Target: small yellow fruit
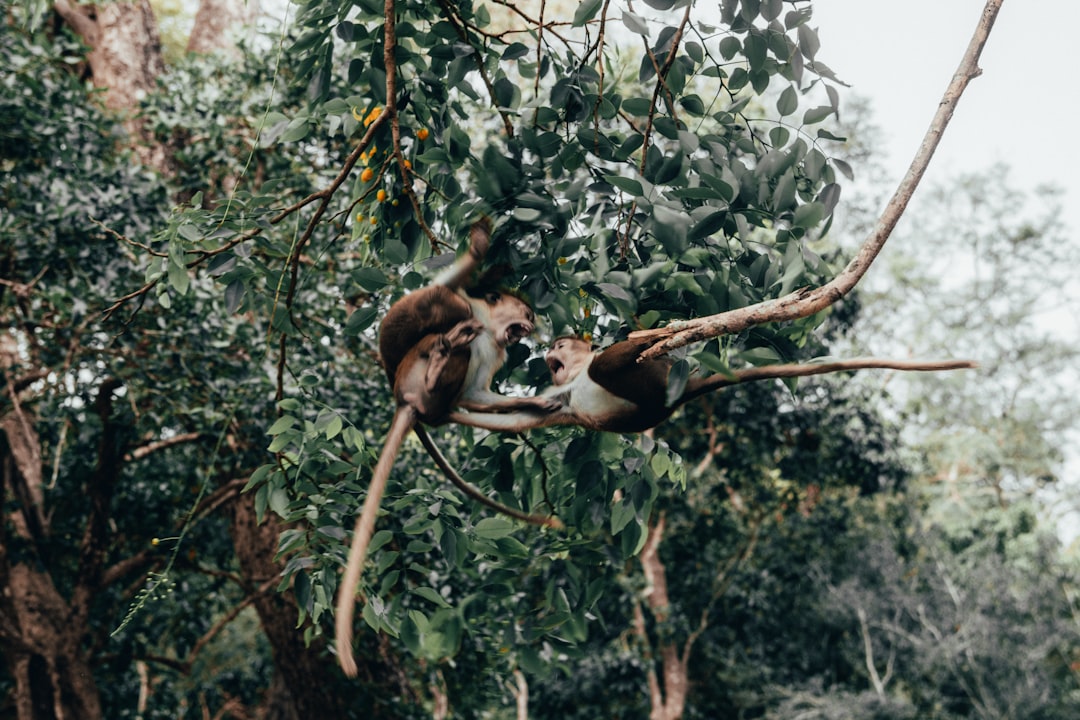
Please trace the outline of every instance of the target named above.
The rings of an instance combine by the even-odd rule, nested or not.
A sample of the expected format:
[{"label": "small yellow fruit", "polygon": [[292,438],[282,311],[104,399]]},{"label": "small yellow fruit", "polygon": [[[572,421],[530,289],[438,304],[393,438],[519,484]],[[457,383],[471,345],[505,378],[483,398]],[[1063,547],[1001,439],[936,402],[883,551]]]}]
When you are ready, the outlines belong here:
[{"label": "small yellow fruit", "polygon": [[384,202],[387,198],[387,192],[383,189],[379,189],[377,192],[376,197],[379,202]]},{"label": "small yellow fruit", "polygon": [[374,171],[370,168],[365,168],[361,174],[361,181],[366,183],[371,181],[374,176]]}]

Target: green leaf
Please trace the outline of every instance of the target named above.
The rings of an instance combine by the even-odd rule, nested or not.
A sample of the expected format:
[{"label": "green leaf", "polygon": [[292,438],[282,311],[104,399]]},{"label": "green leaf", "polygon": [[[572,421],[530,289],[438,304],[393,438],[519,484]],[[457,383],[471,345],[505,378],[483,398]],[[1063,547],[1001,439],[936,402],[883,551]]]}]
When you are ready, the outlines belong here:
[{"label": "green leaf", "polygon": [[282,518],[286,518],[288,514],[289,496],[288,491],[283,487],[275,487],[270,490],[268,501],[268,505],[269,509]]},{"label": "green leaf", "polygon": [[615,535],[619,534],[628,524],[636,518],[636,511],[631,502],[625,500],[613,505],[610,512],[610,521],[611,533]]},{"label": "green leaf", "polygon": [[665,402],[665,406],[672,407],[682,395],[685,389],[689,376],[689,363],[683,358],[679,358],[671,367],[669,371],[667,388]]},{"label": "green leaf", "polygon": [[622,22],[630,31],[647,38],[649,35],[649,30],[647,22],[641,16],[624,9],[622,16]]},{"label": "green leaf", "polygon": [[691,242],[700,240],[710,236],[721,230],[727,217],[728,213],[726,210],[719,210],[711,213],[693,225],[688,232],[687,237]]},{"label": "green leaf", "polygon": [[737,55],[742,49],[742,42],[737,38],[733,36],[727,36],[720,41],[719,48],[721,55],[724,60],[729,61]]},{"label": "green leaf", "polygon": [[694,61],[696,63],[700,64],[704,62],[705,58],[703,49],[699,43],[693,41],[689,41],[684,44],[684,47],[687,53]]},{"label": "green leaf", "polygon": [[168,266],[168,271],[169,285],[181,295],[185,295],[190,285],[190,278],[187,268],[181,264],[170,262]]},{"label": "green leaf", "polygon": [[824,120],[830,115],[834,113],[834,109],[830,106],[820,106],[818,107],[807,110],[803,118],[803,124],[809,125],[818,123]]},{"label": "green leaf", "polygon": [[354,337],[361,333],[373,324],[379,313],[378,307],[373,304],[369,304],[360,307],[353,311],[346,322],[344,329],[346,335]]},{"label": "green leaf", "polygon": [[816,32],[807,25],[803,24],[798,27],[797,33],[799,41],[799,49],[802,55],[812,62],[821,46]]},{"label": "green leaf", "polygon": [[226,310],[229,314],[233,314],[238,311],[242,303],[243,298],[246,292],[246,284],[238,278],[231,281],[226,288],[225,292]]},{"label": "green leaf", "polygon": [[794,87],[789,86],[781,92],[777,102],[777,109],[781,117],[788,116],[795,112],[798,106],[798,95]]},{"label": "green leaf", "polygon": [[274,422],[272,426],[267,431],[267,435],[277,435],[293,427],[295,423],[295,420],[292,416],[284,415]]},{"label": "green leaf", "polygon": [[760,347],[743,350],[739,352],[739,356],[748,363],[755,365],[765,365],[779,363],[782,359],[777,351],[768,347]]},{"label": "green leaf", "polygon": [[443,608],[450,608],[451,606],[435,589],[428,587],[419,587],[412,590],[412,593],[429,601]]},{"label": "green leaf", "polygon": [[628,98],[622,102],[622,109],[631,115],[643,117],[648,115],[652,110],[653,106],[651,101],[645,98]]},{"label": "green leaf", "polygon": [[513,530],[514,526],[510,521],[500,517],[492,517],[480,520],[474,528],[475,536],[486,539],[496,539],[504,537],[510,534]]},{"label": "green leaf", "polygon": [[825,206],[819,202],[810,202],[800,206],[795,210],[792,221],[793,226],[809,229],[816,227],[823,219],[826,213]]},{"label": "green leaf", "polygon": [[284,143],[295,143],[307,137],[309,130],[309,126],[307,117],[297,117],[291,121],[279,140]]},{"label": "green leaf", "polygon": [[603,4],[603,0],[582,0],[574,14],[573,23],[574,28],[582,26],[588,21],[593,19]]},{"label": "green leaf", "polygon": [[640,182],[632,179],[614,175],[605,175],[604,180],[622,191],[637,197],[644,196],[644,190]]},{"label": "green leaf", "polygon": [[525,44],[518,42],[514,42],[507,47],[503,52],[502,57],[503,60],[514,60],[526,56],[530,53],[530,49]]},{"label": "green leaf", "polygon": [[678,177],[682,168],[683,160],[683,156],[680,152],[676,154],[666,157],[657,171],[655,177],[651,180],[656,184],[661,185],[669,183]]},{"label": "green leaf", "polygon": [[612,283],[597,283],[594,288],[599,291],[605,296],[626,302],[632,302],[633,298],[626,289]]}]

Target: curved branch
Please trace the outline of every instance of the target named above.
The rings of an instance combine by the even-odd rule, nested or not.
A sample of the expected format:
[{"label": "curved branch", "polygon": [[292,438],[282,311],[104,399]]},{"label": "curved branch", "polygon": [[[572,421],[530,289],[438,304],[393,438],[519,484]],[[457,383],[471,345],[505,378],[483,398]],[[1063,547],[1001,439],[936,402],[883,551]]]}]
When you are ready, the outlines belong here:
[{"label": "curved branch", "polygon": [[426,450],[448,479],[469,498],[499,513],[529,524],[548,527],[556,529],[564,529],[564,525],[557,517],[531,514],[512,508],[496,500],[490,498],[477,488],[463,479],[452,466],[432,439],[423,426],[417,424],[414,428],[414,432],[420,440]]},{"label": "curved branch", "polygon": [[961,62],[942,98],[940,105],[908,170],[883,212],[874,229],[844,270],[828,283],[818,288],[804,288],[782,297],[710,316],[673,323],[663,328],[633,332],[631,339],[649,339],[658,341],[641,355],[642,359],[656,357],[694,342],[734,333],[766,323],[792,320],[807,317],[823,310],[841,299],[859,282],[881,250],[907,206],[932,157],[953,114],[960,97],[970,81],[982,73],[978,62],[1003,0],[987,0],[978,25]]}]

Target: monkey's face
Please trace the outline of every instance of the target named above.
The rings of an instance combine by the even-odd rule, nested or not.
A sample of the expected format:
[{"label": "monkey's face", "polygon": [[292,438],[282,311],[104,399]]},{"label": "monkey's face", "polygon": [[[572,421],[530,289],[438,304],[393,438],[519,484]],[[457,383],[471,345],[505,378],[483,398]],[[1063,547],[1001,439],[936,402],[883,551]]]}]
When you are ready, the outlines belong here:
[{"label": "monkey's face", "polygon": [[552,376],[553,384],[558,385],[564,385],[574,379],[587,365],[592,356],[591,345],[580,338],[564,337],[556,340],[546,354],[545,359]]},{"label": "monkey's face", "polygon": [[487,292],[483,298],[473,301],[474,314],[478,316],[490,330],[499,344],[505,346],[518,342],[533,332],[535,316],[528,304],[513,295],[496,292]]}]

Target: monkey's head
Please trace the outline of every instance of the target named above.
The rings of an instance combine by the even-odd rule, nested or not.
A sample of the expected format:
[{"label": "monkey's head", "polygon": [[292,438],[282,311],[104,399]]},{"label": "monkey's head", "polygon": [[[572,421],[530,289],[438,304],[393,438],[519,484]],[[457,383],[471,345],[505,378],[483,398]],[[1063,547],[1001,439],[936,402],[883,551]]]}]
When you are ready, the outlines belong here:
[{"label": "monkey's head", "polygon": [[534,329],[535,316],[529,305],[523,300],[511,294],[497,291],[487,291],[480,297],[470,299],[474,314],[491,331],[499,345],[504,347],[515,343],[531,334]]},{"label": "monkey's head", "polygon": [[565,336],[556,339],[547,353],[545,359],[555,385],[562,385],[571,381],[585,369],[593,355],[591,345],[588,341],[576,336]]}]

